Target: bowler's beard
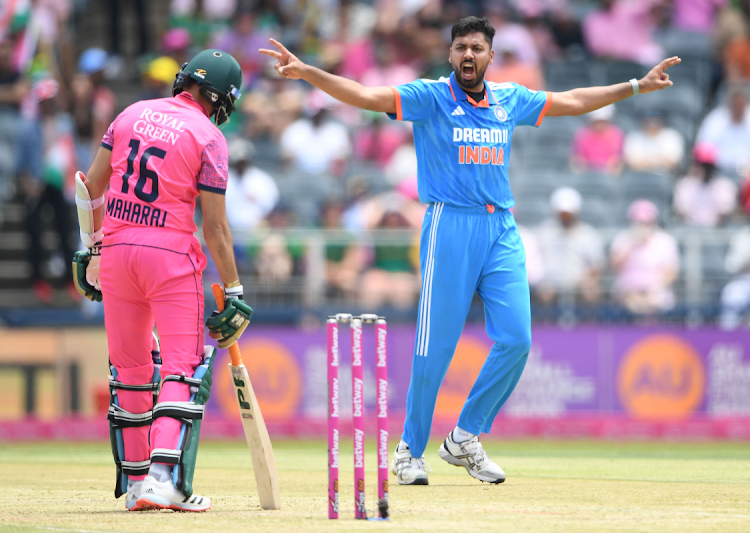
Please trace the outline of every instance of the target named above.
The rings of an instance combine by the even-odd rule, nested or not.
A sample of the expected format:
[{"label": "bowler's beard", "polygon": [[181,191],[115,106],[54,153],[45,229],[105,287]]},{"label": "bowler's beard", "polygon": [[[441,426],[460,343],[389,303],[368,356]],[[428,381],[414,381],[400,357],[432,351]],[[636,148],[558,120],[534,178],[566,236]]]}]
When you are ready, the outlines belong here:
[{"label": "bowler's beard", "polygon": [[474,89],[480,89],[483,87],[484,77],[489,64],[489,62],[481,71],[476,61],[473,61],[475,72],[475,81],[473,87],[468,87],[464,85],[465,82],[462,78],[462,70],[461,63],[457,66],[451,63],[454,73],[456,81],[462,89],[474,92],[480,92]]}]

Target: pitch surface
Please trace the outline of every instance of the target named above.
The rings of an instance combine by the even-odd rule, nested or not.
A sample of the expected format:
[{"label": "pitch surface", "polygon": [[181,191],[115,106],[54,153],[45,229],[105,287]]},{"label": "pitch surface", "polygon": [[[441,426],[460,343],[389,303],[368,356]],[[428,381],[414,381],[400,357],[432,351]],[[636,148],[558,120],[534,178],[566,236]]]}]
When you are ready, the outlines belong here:
[{"label": "pitch surface", "polygon": [[[429,486],[400,487],[391,476],[391,523],[353,521],[351,447],[341,446],[341,520],[328,521],[326,507],[326,444],[321,441],[274,441],[281,481],[282,511],[263,511],[259,508],[247,447],[241,442],[202,442],[195,482],[196,492],[214,498],[214,508],[206,514],[178,514],[170,511],[135,513],[125,512],[123,501],[113,499],[114,470],[106,443],[1,444],[0,449],[0,531],[59,531],[188,532],[368,530],[495,531],[541,532],[546,531],[750,531],[750,446],[744,443],[624,443],[568,441],[486,441],[486,450],[505,470],[509,479],[502,485],[485,485],[469,477],[464,470],[446,464],[437,457],[439,442],[431,441],[425,458],[432,467]],[[376,504],[375,443],[368,443],[367,496],[371,514]]]}]

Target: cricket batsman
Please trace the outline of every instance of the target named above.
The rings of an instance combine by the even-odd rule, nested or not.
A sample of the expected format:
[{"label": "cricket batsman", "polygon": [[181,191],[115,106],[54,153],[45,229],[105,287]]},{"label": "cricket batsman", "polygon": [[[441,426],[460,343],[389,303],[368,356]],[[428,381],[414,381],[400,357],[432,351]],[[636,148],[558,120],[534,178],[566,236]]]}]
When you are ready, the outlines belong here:
[{"label": "cricket batsman", "polygon": [[430,205],[423,220],[420,248],[422,284],[411,378],[407,399],[407,413],[402,438],[395,451],[391,469],[401,485],[427,485],[428,479],[423,454],[429,437],[437,395],[456,348],[475,290],[484,303],[487,335],[495,342],[463,407],[456,426],[439,448],[439,456],[452,465],[465,467],[470,476],[491,484],[505,481],[505,472],[488,457],[477,437],[490,431],[495,416],[513,391],[523,371],[531,345],[530,300],[525,264],[525,252],[510,208],[515,204],[507,181],[512,136],[515,126],[540,126],[545,116],[578,116],[635,95],[662,89],[673,85],[665,70],[681,61],[676,57],[665,59],[640,80],[634,79],[610,86],[585,88],[557,93],[532,91],[515,83],[494,83],[483,80],[486,70],[493,61],[492,43],[495,31],[486,18],[465,17],[453,25],[448,58],[454,73],[438,80],[419,80],[397,87],[369,87],[304,64],[277,41],[270,40],[277,50],[259,50],[277,61],[275,68],[284,78],[304,80],[344,103],[368,110],[387,113],[391,119],[412,121],[418,164],[418,188],[421,201]]},{"label": "cricket batsman", "polygon": [[[211,508],[211,499],[193,494],[192,484],[204,406],[210,394],[215,348],[203,344],[204,301],[202,275],[207,261],[194,234],[195,198],[201,196],[204,237],[225,288],[225,311],[211,316],[206,324],[221,348],[235,343],[249,323],[252,309],[243,302],[243,288],[239,282],[225,210],[229,149],[219,128],[229,120],[240,94],[242,79],[240,66],[232,56],[219,50],[204,50],[182,66],[173,85],[173,97],[138,102],[125,109],[110,125],[87,175],[76,173],[76,197],[82,241],[89,248],[74,257],[74,281],[80,293],[92,300],[103,301],[109,350],[111,402],[108,415],[116,475],[115,497],[125,494],[127,510],[166,509],[201,512]],[[151,337],[155,325],[160,337]]]}]

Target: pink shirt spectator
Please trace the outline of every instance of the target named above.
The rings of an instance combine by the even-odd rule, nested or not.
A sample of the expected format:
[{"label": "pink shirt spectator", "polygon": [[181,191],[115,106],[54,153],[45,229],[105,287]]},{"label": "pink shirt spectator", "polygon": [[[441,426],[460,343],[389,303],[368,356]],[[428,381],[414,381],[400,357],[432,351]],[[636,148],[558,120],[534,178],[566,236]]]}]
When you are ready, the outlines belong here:
[{"label": "pink shirt spectator", "polygon": [[587,168],[597,170],[611,170],[612,165],[619,163],[622,159],[624,135],[620,128],[610,123],[602,129],[597,131],[588,126],[576,132],[573,143],[573,153],[576,159]]},{"label": "pink shirt spectator", "polygon": [[583,30],[586,46],[593,55],[600,57],[606,57],[649,64],[659,62],[662,58],[662,50],[652,39],[652,35],[655,28],[650,12],[652,6],[657,0],[633,0],[629,1],[617,0],[609,10],[596,10],[586,17],[583,23]]},{"label": "pink shirt spectator", "polygon": [[731,179],[721,176],[716,176],[707,182],[697,176],[687,175],[676,184],[674,195],[674,209],[688,224],[697,226],[712,227],[718,226],[723,217],[730,216],[737,206],[737,187]]},{"label": "pink shirt spectator", "polygon": [[665,310],[671,308],[674,304],[674,296],[671,290],[671,281],[666,281],[669,272],[673,272],[679,269],[679,252],[676,240],[669,234],[659,229],[655,229],[652,233],[647,233],[647,229],[637,226],[622,232],[615,237],[610,250],[611,257],[626,256],[619,269],[615,287],[623,293],[634,292],[650,293],[660,309]]},{"label": "pink shirt spectator", "polygon": [[675,28],[685,31],[691,31],[704,33],[708,34],[712,31],[716,14],[719,9],[727,4],[727,0],[673,0],[673,24]]},{"label": "pink shirt spectator", "polygon": [[221,132],[210,120],[203,106],[194,100],[189,93],[184,92],[175,97],[137,102],[126,109],[116,118],[103,138],[101,145],[112,151],[112,170],[103,226],[105,238],[122,229],[141,228],[150,232],[157,231],[151,228],[168,228],[192,235],[197,229],[194,221],[195,199],[200,189],[224,194],[227,186],[228,160],[227,143]]}]

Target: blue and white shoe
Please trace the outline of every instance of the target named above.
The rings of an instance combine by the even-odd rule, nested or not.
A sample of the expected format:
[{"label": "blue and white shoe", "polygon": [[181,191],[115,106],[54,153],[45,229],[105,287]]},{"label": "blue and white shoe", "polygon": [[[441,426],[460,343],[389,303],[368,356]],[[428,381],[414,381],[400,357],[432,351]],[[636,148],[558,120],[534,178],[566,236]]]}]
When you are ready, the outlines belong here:
[{"label": "blue and white shoe", "polygon": [[186,498],[182,492],[178,491],[171,481],[163,482],[157,481],[153,476],[149,475],[143,482],[140,496],[137,500],[136,504],[139,510],[168,509],[185,512],[204,512],[208,510],[213,506],[210,498],[194,495]]}]

